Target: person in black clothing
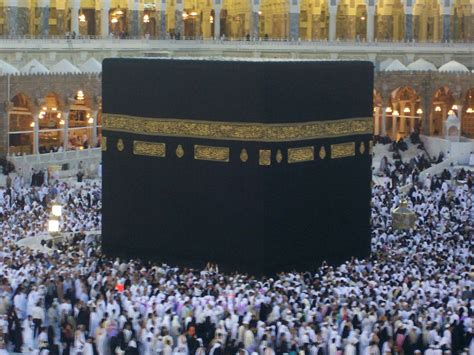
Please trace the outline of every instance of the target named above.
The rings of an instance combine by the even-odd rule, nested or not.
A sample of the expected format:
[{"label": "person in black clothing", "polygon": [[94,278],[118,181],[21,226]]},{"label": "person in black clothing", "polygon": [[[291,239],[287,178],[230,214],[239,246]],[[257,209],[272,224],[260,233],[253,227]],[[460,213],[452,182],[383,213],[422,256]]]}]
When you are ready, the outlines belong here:
[{"label": "person in black clothing", "polygon": [[280,335],[279,344],[276,348],[276,353],[277,355],[289,353],[289,348],[285,333],[283,333]]}]

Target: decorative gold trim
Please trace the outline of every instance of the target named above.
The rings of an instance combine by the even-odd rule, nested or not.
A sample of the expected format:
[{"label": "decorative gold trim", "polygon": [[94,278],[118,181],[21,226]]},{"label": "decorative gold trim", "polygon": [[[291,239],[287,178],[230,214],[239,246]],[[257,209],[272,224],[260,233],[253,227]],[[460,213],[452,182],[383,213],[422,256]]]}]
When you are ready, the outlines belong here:
[{"label": "decorative gold trim", "polygon": [[247,162],[248,160],[248,154],[246,149],[244,147],[241,151],[240,156],[241,161],[243,162]]},{"label": "decorative gold trim", "polygon": [[314,159],[314,147],[312,146],[306,146],[308,147],[289,148],[288,151],[288,163],[293,163],[302,162],[313,161]]},{"label": "decorative gold trim", "polygon": [[327,155],[326,150],[327,149],[323,146],[322,145],[319,151],[319,156],[321,160],[325,159]]},{"label": "decorative gold trim", "polygon": [[365,144],[365,142],[360,142],[359,145],[359,151],[362,156],[364,154],[366,149]]},{"label": "decorative gold trim", "polygon": [[124,144],[122,139],[118,139],[117,143],[116,147],[117,145],[117,150],[121,152],[124,150]]},{"label": "decorative gold trim", "polygon": [[270,166],[271,164],[271,150],[259,150],[259,165],[266,166]]},{"label": "decorative gold trim", "polygon": [[180,143],[177,147],[175,152],[178,158],[182,158],[184,155],[184,150]]},{"label": "decorative gold trim", "polygon": [[165,157],[166,155],[166,144],[164,143],[160,143],[140,141],[134,141],[133,146],[133,154],[138,155],[158,157]]},{"label": "decorative gold trim", "polygon": [[194,158],[197,160],[202,160],[222,162],[229,162],[230,149],[227,147],[216,147],[212,146],[194,145]]},{"label": "decorative gold trim", "polygon": [[283,159],[283,157],[282,153],[280,149],[278,149],[275,157],[277,163],[281,163]]},{"label": "decorative gold trim", "polygon": [[101,143],[101,151],[107,151],[107,138],[106,136],[102,136]]},{"label": "decorative gold trim", "polygon": [[335,144],[331,145],[331,158],[335,159],[337,158],[341,158],[353,156],[355,155],[355,142],[347,142],[349,143],[345,143]]},{"label": "decorative gold trim", "polygon": [[369,142],[369,154],[372,155],[373,153],[373,142],[371,139]]},{"label": "decorative gold trim", "polygon": [[366,117],[326,121],[317,121],[301,123],[288,123],[276,124],[208,121],[162,118],[148,118],[111,114],[103,114],[103,130],[149,135],[188,137],[225,140],[258,141],[267,142],[292,141],[321,138],[338,137],[352,135],[373,134],[373,117]]}]

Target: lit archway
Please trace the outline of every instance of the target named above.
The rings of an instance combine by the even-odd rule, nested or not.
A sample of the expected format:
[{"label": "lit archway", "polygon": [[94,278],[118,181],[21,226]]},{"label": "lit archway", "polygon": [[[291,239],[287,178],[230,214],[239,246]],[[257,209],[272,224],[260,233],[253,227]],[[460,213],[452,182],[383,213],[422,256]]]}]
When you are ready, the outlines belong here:
[{"label": "lit archway", "polygon": [[31,109],[31,101],[25,94],[19,93],[12,98],[11,102],[12,104],[8,111],[9,121],[9,133],[8,137],[9,143],[9,154],[14,155],[33,154],[34,150],[34,118]]},{"label": "lit archway", "polygon": [[56,93],[49,93],[43,100],[38,118],[39,140],[39,153],[47,153],[52,151],[54,152],[62,150],[64,146],[64,142],[65,118],[62,112],[63,106],[60,102],[59,97]]},{"label": "lit archway", "polygon": [[388,122],[390,122],[390,131],[388,132],[392,139],[397,139],[404,138],[415,132],[420,132],[422,128],[422,123],[423,111],[421,107],[421,101],[420,97],[414,89],[410,87],[399,87],[391,93],[390,98],[389,112],[386,113]]},{"label": "lit archway", "polygon": [[94,120],[97,119],[93,114],[90,107],[90,97],[80,90],[75,94],[73,103],[71,103],[69,110],[69,117],[67,131],[68,129],[68,135],[67,150],[79,150],[88,148],[95,145],[94,130]]},{"label": "lit archway", "polygon": [[444,122],[447,117],[449,112],[454,104],[454,99],[453,95],[451,91],[448,87],[440,87],[435,93],[433,97],[431,108],[430,129],[430,135],[441,136],[443,135],[444,128]]}]

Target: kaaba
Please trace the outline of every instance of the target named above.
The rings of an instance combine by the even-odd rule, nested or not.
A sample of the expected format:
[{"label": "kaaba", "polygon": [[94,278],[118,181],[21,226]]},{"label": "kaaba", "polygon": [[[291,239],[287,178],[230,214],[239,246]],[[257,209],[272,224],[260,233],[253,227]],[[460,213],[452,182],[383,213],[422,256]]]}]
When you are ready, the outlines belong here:
[{"label": "kaaba", "polygon": [[103,136],[102,140],[103,186],[102,248],[106,255],[137,258],[186,267],[203,267],[207,262],[218,263],[220,270],[270,275],[283,271],[315,270],[323,261],[334,264],[356,257],[367,257],[370,252],[370,228],[373,68],[370,62],[356,61],[130,58],[104,59],[103,66]]}]

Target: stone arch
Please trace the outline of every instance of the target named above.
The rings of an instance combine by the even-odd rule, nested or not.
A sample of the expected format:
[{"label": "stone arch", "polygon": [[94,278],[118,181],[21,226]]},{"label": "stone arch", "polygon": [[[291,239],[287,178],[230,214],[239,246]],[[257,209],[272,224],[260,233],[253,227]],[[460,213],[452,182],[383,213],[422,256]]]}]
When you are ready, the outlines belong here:
[{"label": "stone arch", "polygon": [[430,135],[441,136],[443,135],[443,131],[444,123],[448,115],[448,114],[455,102],[452,90],[448,86],[444,86],[437,89],[434,94],[432,100],[430,116],[430,129],[429,131]]}]

